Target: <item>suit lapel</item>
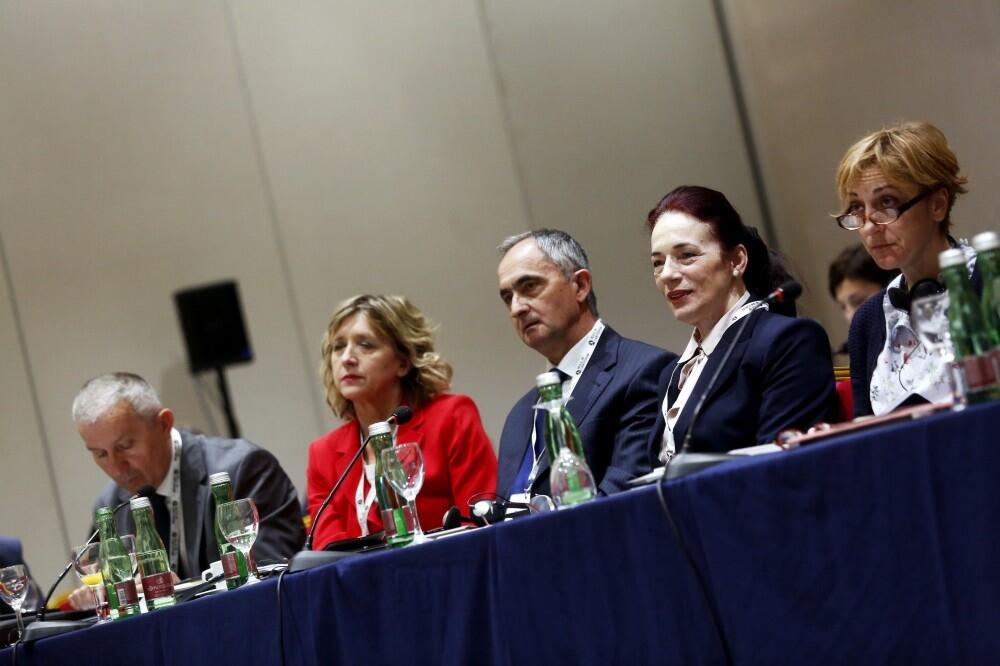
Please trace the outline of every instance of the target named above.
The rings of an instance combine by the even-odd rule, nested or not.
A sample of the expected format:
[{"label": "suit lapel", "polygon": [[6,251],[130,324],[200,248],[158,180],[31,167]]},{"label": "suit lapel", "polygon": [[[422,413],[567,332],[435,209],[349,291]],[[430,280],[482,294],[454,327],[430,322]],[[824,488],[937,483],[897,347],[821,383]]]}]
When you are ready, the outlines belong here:
[{"label": "suit lapel", "polygon": [[[678,419],[674,429],[677,445],[681,446],[687,432],[693,412],[720,365],[733,337],[740,326],[738,321],[728,328],[719,343],[710,355],[698,380],[698,384],[686,403]],[[705,397],[706,406],[727,384],[729,380],[738,370],[760,313],[754,312],[746,316],[755,318],[748,322],[741,337],[734,345],[731,353],[714,384]],[[671,381],[671,389],[676,384],[677,378]]]},{"label": "suit lapel", "polygon": [[[189,568],[193,571],[200,568],[200,553],[202,549],[203,531],[207,500],[210,491],[207,485],[207,472],[202,443],[182,431],[181,482],[181,500],[183,509],[184,523],[185,550]],[[209,561],[216,559],[210,556]]]}]

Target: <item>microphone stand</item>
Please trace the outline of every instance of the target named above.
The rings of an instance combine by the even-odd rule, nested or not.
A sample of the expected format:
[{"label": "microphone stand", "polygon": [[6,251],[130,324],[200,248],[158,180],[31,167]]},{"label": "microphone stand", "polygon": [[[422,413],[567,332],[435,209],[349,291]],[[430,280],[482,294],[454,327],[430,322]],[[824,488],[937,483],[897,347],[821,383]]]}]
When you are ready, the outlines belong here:
[{"label": "microphone stand", "polygon": [[752,314],[743,317],[734,337],[725,352],[720,362],[696,405],[680,452],[675,455],[666,463],[663,476],[665,480],[677,479],[692,473],[723,463],[738,459],[741,456],[725,453],[707,453],[693,452],[689,451],[695,424],[708,396],[729,359],[737,343],[743,334]]},{"label": "microphone stand", "polygon": [[[75,564],[75,555],[61,572],[49,589],[36,613],[34,621],[28,624],[24,631],[21,642],[28,643],[49,636],[65,633],[88,626],[91,622],[84,620],[64,620],[46,621],[45,616],[48,604],[56,589]],[[94,530],[83,546],[90,546],[100,534],[99,530]],[[113,510],[115,514],[130,502],[132,498],[116,506]],[[145,487],[132,497],[144,495]]]},{"label": "microphone stand", "polygon": [[367,436],[350,461],[347,467],[338,479],[320,506],[306,539],[302,550],[294,555],[289,562],[288,569],[290,573],[307,570],[326,564],[334,562],[354,554],[349,552],[327,551],[315,551],[311,549],[314,538],[314,534],[318,526],[321,516],[367,447],[371,436]]}]

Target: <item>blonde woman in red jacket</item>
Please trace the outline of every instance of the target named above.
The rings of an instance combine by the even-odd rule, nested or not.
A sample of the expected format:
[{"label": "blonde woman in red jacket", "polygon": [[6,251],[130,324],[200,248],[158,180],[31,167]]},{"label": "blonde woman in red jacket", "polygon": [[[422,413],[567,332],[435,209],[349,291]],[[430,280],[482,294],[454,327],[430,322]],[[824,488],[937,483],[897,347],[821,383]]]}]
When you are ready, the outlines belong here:
[{"label": "blonde woman in red jacket", "polygon": [[[315,519],[316,511],[357,450],[372,423],[386,420],[398,405],[410,405],[414,417],[398,429],[397,442],[418,442],[425,461],[425,481],[416,502],[420,523],[425,530],[440,527],[444,512],[452,505],[463,507],[472,494],[495,491],[496,457],[474,402],[466,395],[448,394],[453,368],[434,351],[432,329],[419,309],[401,296],[360,295],[342,302],[333,314],[322,344],[321,372],[330,408],[347,423],[310,443],[307,470],[307,491],[310,515]],[[317,526],[313,546],[317,550],[334,541],[366,535],[382,530],[378,504],[370,483],[375,461],[371,448],[349,474]]]}]

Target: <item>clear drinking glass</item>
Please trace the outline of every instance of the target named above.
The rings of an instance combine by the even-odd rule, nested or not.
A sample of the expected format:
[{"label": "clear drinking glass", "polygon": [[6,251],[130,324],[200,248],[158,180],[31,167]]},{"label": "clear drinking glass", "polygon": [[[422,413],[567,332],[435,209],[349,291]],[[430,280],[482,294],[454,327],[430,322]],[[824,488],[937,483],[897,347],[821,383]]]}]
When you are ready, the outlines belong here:
[{"label": "clear drinking glass", "polygon": [[18,628],[18,640],[23,635],[24,627],[21,612],[23,604],[28,594],[29,586],[27,573],[24,564],[18,564],[0,568],[0,598],[14,610]]},{"label": "clear drinking glass", "polygon": [[250,551],[257,536],[259,524],[259,516],[255,502],[251,498],[247,498],[227,503],[219,504],[216,511],[217,522],[222,533],[228,542],[242,552],[255,577],[259,577],[254,561],[250,556]]},{"label": "clear drinking glass", "polygon": [[424,460],[418,443],[405,443],[381,451],[383,472],[395,491],[406,499],[413,523],[413,539],[411,544],[421,543],[427,540],[420,526],[415,500],[422,486],[424,478]]},{"label": "clear drinking glass", "polygon": [[96,606],[96,613],[99,624],[109,620],[109,608],[101,571],[100,550],[100,542],[95,542],[90,544],[78,547],[73,550],[73,560],[74,568],[81,582],[89,587],[94,595]]},{"label": "clear drinking glass", "polygon": [[929,352],[937,354],[947,375],[952,395],[953,409],[960,410],[966,406],[966,388],[963,374],[959,365],[956,361],[951,336],[948,317],[949,297],[947,291],[915,299],[911,304],[910,317],[911,324],[921,342]]}]

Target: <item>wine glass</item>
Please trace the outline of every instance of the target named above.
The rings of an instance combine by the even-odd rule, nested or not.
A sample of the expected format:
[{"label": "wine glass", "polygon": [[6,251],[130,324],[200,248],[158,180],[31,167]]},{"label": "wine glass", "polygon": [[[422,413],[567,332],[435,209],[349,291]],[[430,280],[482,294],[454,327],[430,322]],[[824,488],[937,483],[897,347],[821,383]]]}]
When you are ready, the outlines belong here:
[{"label": "wine glass", "polygon": [[133,579],[139,574],[135,546],[135,536],[127,534],[119,537],[130,558]]},{"label": "wine glass", "polygon": [[18,630],[18,640],[23,635],[24,627],[21,610],[28,593],[29,587],[27,572],[23,563],[0,568],[0,598],[15,611]]},{"label": "wine glass", "polygon": [[103,577],[101,571],[100,548],[100,541],[82,546],[73,549],[73,560],[74,568],[81,582],[89,587],[94,594],[98,624],[109,620],[109,612],[108,601],[105,593]]},{"label": "wine glass", "polygon": [[421,543],[427,540],[421,528],[415,503],[415,499],[422,486],[424,478],[424,460],[418,443],[404,443],[391,448],[384,449],[381,453],[382,458],[383,472],[396,492],[406,499],[413,521],[413,544]]},{"label": "wine glass", "polygon": [[948,317],[949,299],[948,291],[915,299],[911,302],[910,319],[913,328],[921,342],[929,352],[937,354],[946,373],[951,391],[954,410],[962,410],[966,404],[966,388],[963,376],[956,362],[951,336]]},{"label": "wine glass", "polygon": [[251,548],[256,539],[259,525],[259,516],[255,502],[251,498],[247,498],[227,503],[219,504],[216,511],[216,516],[219,528],[228,542],[241,551],[248,565],[256,577],[260,578],[250,554]]}]

